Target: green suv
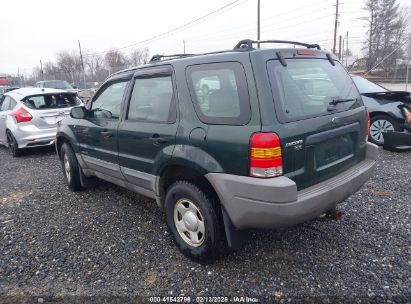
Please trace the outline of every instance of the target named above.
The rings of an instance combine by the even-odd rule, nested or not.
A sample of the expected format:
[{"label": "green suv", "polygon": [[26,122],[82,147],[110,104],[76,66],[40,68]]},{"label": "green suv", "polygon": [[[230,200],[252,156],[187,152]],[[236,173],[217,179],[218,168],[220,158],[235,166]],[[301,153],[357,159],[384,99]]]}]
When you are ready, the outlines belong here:
[{"label": "green suv", "polygon": [[[259,41],[259,43],[288,43],[301,48],[257,49],[253,47],[256,41],[242,40],[233,50],[195,55],[154,56],[149,64],[119,72],[109,77],[86,107],[74,107],[70,116],[59,124],[56,141],[56,146],[66,180],[72,191],[91,186],[100,178],[152,198],[164,210],[168,226],[180,250],[187,256],[196,260],[214,259],[225,247],[238,248],[244,239],[245,231],[250,228],[276,228],[285,227],[313,219],[334,207],[360,188],[372,175],[378,147],[367,142],[368,130],[367,112],[351,78],[334,56],[321,50],[318,45],[281,41]],[[204,91],[204,83],[213,83]]]}]

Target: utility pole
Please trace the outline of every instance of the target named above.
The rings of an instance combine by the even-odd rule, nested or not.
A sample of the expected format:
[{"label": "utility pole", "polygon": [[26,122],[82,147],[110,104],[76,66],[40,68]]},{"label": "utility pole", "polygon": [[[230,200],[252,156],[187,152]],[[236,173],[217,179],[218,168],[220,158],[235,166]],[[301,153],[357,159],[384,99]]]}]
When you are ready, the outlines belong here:
[{"label": "utility pole", "polygon": [[[256,0],[258,1],[257,16],[257,39],[259,42],[260,38],[260,0]],[[257,47],[260,48],[260,43],[259,44],[258,42]]]},{"label": "utility pole", "polygon": [[336,10],[335,19],[334,34],[333,49],[333,53],[336,54],[336,43],[337,35],[338,19],[339,4],[339,0],[336,0]]},{"label": "utility pole", "polygon": [[344,58],[345,53],[344,55],[345,51],[345,38],[342,38],[342,51],[340,51],[341,53],[341,62],[343,66],[344,64],[344,59],[345,57]]},{"label": "utility pole", "polygon": [[42,80],[44,81],[44,74],[43,69],[42,62],[40,59],[40,71]]},{"label": "utility pole", "polygon": [[342,37],[340,34],[339,39],[339,50],[338,57],[341,62],[342,50]]},{"label": "utility pole", "polygon": [[78,40],[79,49],[81,62],[82,66],[83,74],[83,85],[85,89],[85,81],[86,83],[85,74],[85,70],[83,58],[81,48],[80,41]]},{"label": "utility pole", "polygon": [[183,42],[183,54],[186,54],[186,44],[184,39]]},{"label": "utility pole", "polygon": [[346,58],[345,56],[346,60],[346,67],[348,67],[348,49],[349,51],[348,46],[348,39],[349,33],[347,30],[346,39]]}]

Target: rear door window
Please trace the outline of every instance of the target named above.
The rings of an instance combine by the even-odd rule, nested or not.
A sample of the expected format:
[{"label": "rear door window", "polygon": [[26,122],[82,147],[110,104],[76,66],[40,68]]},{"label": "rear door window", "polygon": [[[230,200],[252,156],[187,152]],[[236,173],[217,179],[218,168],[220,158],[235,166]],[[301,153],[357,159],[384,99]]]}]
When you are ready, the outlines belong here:
[{"label": "rear door window", "polygon": [[223,63],[203,64],[188,67],[186,72],[191,96],[193,101],[196,112],[201,121],[205,123],[212,124],[245,125],[250,119],[250,106],[248,90],[244,69],[240,63],[236,62],[225,62]]},{"label": "rear door window", "polygon": [[31,109],[39,110],[56,109],[71,107],[73,107],[81,104],[80,100],[77,98],[76,94],[69,94],[64,93],[60,94],[55,94],[39,95],[26,97],[23,101],[24,104]]},{"label": "rear door window", "polygon": [[148,77],[142,78],[136,78],[130,100],[129,108],[127,116],[127,120],[134,120],[152,122],[159,122],[161,123],[174,122],[176,118],[174,108],[172,104],[173,98],[173,88],[172,77],[171,75],[167,76]]},{"label": "rear door window", "polygon": [[[268,62],[267,66],[270,78],[271,86],[277,111],[276,112],[280,122],[286,122],[299,120],[348,110],[357,107],[361,105],[361,101],[358,91],[351,78],[340,64],[337,61],[333,67],[328,60],[316,59],[288,59],[287,66],[283,66],[278,60],[272,60]],[[345,100],[335,106],[330,107],[330,103],[330,101]]]}]

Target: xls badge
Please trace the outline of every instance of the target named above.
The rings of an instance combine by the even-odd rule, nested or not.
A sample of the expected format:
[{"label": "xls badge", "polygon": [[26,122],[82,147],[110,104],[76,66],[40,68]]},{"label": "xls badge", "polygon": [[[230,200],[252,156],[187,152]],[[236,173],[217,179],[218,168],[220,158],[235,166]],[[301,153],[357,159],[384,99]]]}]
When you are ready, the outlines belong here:
[{"label": "xls badge", "polygon": [[291,142],[285,144],[286,149],[287,148],[291,148],[291,147],[295,149],[293,150],[301,150],[302,148],[303,140],[299,140]]}]

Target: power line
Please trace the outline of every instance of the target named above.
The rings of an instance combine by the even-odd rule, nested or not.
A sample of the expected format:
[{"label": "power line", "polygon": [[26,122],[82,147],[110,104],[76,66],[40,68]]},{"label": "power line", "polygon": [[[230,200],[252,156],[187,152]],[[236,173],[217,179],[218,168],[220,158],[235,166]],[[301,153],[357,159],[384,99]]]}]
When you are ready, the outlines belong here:
[{"label": "power line", "polygon": [[310,4],[309,4],[305,6],[300,7],[296,9],[290,10],[283,13],[279,14],[269,17],[262,19],[262,21],[271,19],[277,17],[281,17],[287,14],[293,13],[310,7],[310,8],[318,4],[323,3],[324,3],[324,0],[323,0]]},{"label": "power line", "polygon": [[[234,8],[235,7],[248,1],[249,0],[236,0],[215,10],[191,21],[187,23],[182,25],[160,34],[156,35],[152,37],[135,43],[118,48],[114,48],[117,50],[125,49],[131,47],[139,45],[162,38],[171,34],[179,32],[185,29],[198,24],[207,20],[212,17],[218,16],[221,11],[225,12]],[[111,50],[106,50],[108,51],[87,54],[85,55],[99,54],[103,54],[108,52]]]},{"label": "power line", "polygon": [[287,25],[285,26],[272,28],[272,30],[276,30],[286,28],[294,27],[299,25],[304,24],[315,21],[327,18],[331,16],[334,16],[334,14],[330,14],[325,16],[319,17],[317,17],[313,19],[307,20],[303,22],[298,23],[294,23],[291,25]]},{"label": "power line", "polygon": [[381,64],[393,54],[405,45],[411,38],[410,36],[409,38],[405,39],[400,45],[387,55],[378,63],[364,74],[364,76],[365,76],[374,69],[378,67]]},{"label": "power line", "polygon": [[[301,14],[302,15],[293,16],[293,18],[299,18],[307,16],[323,11],[331,8],[335,6],[336,5],[333,5],[319,9],[314,10],[307,13]],[[266,24],[266,26],[276,25],[285,23],[289,22],[293,22],[294,21],[289,19],[287,20],[282,20],[282,21],[269,24]]]}]

